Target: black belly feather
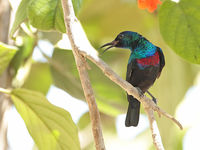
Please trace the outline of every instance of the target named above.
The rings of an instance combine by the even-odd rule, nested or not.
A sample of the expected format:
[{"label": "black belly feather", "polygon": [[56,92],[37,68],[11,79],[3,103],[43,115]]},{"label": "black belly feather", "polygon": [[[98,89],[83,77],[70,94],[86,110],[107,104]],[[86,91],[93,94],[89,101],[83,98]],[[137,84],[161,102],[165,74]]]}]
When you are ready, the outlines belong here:
[{"label": "black belly feather", "polygon": [[[160,73],[160,65],[147,65],[143,68],[141,69],[140,63],[139,65],[136,60],[134,60],[130,62],[127,67],[127,71],[126,80],[130,83],[135,87],[137,87],[141,89],[144,94],[153,84]],[[129,105],[126,117],[125,125],[128,127],[131,126],[137,126],[139,121],[140,103],[139,101],[132,96],[127,94],[127,98],[129,102]]]}]

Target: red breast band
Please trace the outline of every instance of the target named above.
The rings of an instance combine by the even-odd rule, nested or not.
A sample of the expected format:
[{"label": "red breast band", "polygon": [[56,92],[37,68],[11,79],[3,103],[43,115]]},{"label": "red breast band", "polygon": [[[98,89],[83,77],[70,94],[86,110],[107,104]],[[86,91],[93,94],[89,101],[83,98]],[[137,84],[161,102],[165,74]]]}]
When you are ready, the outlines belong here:
[{"label": "red breast band", "polygon": [[160,60],[159,57],[159,55],[157,51],[156,52],[153,56],[148,56],[150,57],[140,59],[136,59],[137,63],[141,64],[142,66],[147,65],[158,65]]}]

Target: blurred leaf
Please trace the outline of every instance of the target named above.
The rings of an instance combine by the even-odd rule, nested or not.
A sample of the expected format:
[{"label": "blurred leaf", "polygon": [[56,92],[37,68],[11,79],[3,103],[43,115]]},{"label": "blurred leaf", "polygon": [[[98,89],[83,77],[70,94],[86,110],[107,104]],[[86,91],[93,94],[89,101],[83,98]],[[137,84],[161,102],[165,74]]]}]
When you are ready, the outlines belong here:
[{"label": "blurred leaf", "polygon": [[35,27],[41,30],[57,30],[63,33],[65,33],[65,26],[63,17],[63,13],[61,4],[61,0],[34,0],[29,3],[28,12],[28,17],[30,21],[31,24]]},{"label": "blurred leaf", "polygon": [[61,150],[65,149],[72,150],[79,150],[80,148],[77,128],[72,120],[71,116],[68,112],[49,103],[47,99],[41,94],[37,92],[32,91],[23,89],[16,89],[11,92],[11,97],[14,104],[17,110],[20,114],[24,121],[29,131],[29,132],[33,138],[39,149],[44,150]]},{"label": "blurred leaf", "polygon": [[40,40],[42,39],[50,41],[52,44],[56,44],[60,39],[61,41],[62,35],[62,34],[58,32],[39,32],[39,36]]},{"label": "blurred leaf", "polygon": [[199,9],[200,5],[200,1],[198,0],[182,0],[178,3],[168,0],[163,3],[159,12],[160,30],[163,37],[167,44],[180,56],[188,61],[192,62],[193,63],[200,64],[200,28],[199,23],[200,25],[200,18],[199,20],[200,13]]},{"label": "blurred leaf", "polygon": [[35,44],[35,39],[31,37],[27,36],[24,36],[23,39],[23,44],[19,49],[19,50],[16,54],[12,60],[11,65],[10,65],[14,70],[14,75],[16,74],[18,69],[31,55],[33,51]]},{"label": "blurred leaf", "polygon": [[24,85],[23,83],[23,88],[29,89],[34,91],[43,92],[41,93],[45,94],[47,93],[52,82],[51,74],[50,72],[50,68],[48,64],[46,63],[36,63],[32,64],[30,72],[26,80],[25,81]]},{"label": "blurred leaf", "polygon": [[89,112],[87,112],[83,114],[79,120],[77,124],[80,130],[82,130],[88,126],[90,122],[90,119]]},{"label": "blurred leaf", "polygon": [[[120,109],[124,107],[127,103],[127,100],[125,96],[125,92],[118,86],[105,76],[102,72],[97,66],[90,62],[88,62],[91,69],[89,72],[90,77],[93,89],[94,89],[95,95],[97,102],[100,111],[112,116],[116,116],[122,112]],[[71,50],[65,50],[56,48],[54,51],[53,56],[53,65],[51,62],[52,73],[54,82],[56,86],[63,89],[70,94],[75,97],[80,99],[84,99],[84,96],[80,82],[73,55]],[[116,57],[120,57],[119,56],[119,53],[114,53],[108,52],[108,56],[104,56],[108,61],[108,62],[112,60],[116,60],[115,56]],[[113,65],[117,65],[112,61]]]},{"label": "blurred leaf", "polygon": [[22,0],[19,6],[15,15],[15,19],[12,27],[10,32],[10,36],[13,37],[13,35],[19,27],[21,23],[25,21],[27,18],[27,8],[30,1],[31,0]]},{"label": "blurred leaf", "polygon": [[0,76],[2,73],[6,68],[15,54],[17,52],[18,48],[13,46],[10,46],[0,42]]},{"label": "blurred leaf", "polygon": [[55,85],[60,88],[64,90],[71,95],[79,99],[84,99],[84,96],[83,91],[81,86],[80,81],[78,77],[78,73],[76,69],[76,64],[75,66],[74,58],[72,54],[72,51],[62,50],[60,50],[56,48],[54,51],[53,56],[53,60],[50,62],[53,79]]},{"label": "blurred leaf", "polygon": [[[99,110],[104,113],[111,116],[115,117],[123,112],[119,109],[115,109],[118,107],[116,105],[116,108],[114,104],[109,102],[109,99],[107,99],[107,101],[100,100],[96,98],[96,100]],[[112,93],[111,94],[112,96]]]},{"label": "blurred leaf", "polygon": [[73,5],[75,13],[77,14],[80,10],[81,6],[83,0],[72,0]]}]

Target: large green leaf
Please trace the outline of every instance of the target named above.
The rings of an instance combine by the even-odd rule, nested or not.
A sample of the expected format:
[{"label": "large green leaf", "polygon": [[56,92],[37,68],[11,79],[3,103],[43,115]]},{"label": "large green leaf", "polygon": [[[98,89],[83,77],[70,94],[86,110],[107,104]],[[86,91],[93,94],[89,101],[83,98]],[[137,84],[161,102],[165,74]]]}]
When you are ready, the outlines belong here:
[{"label": "large green leaf", "polygon": [[15,54],[18,49],[17,47],[7,45],[0,42],[0,76],[1,74],[6,68]]},{"label": "large green leaf", "polygon": [[[18,8],[16,13],[14,22],[10,32],[10,34],[11,38],[20,25],[22,23],[27,19],[29,19],[31,24],[35,27],[42,30],[57,30],[61,32],[65,33],[65,26],[63,16],[63,12],[61,4],[61,0],[22,0]],[[78,13],[81,7],[82,1],[83,0],[72,0],[75,12]]]},{"label": "large green leaf", "polygon": [[65,33],[65,26],[63,17],[63,13],[61,4],[61,0],[34,0],[29,3],[28,12],[28,17],[30,21],[31,24],[35,27],[42,30],[57,30],[61,32]]},{"label": "large green leaf", "polygon": [[200,64],[200,25],[199,27],[200,21],[200,10],[199,12],[200,5],[200,1],[198,0],[182,0],[178,3],[168,0],[163,3],[163,4],[159,12],[159,14],[160,30],[162,35],[167,44],[180,56],[185,59],[193,63]]},{"label": "large green leaf", "polygon": [[68,112],[49,103],[47,99],[41,94],[40,93],[24,89],[16,89],[11,92],[11,97],[14,104],[17,110],[20,114],[25,122],[26,125],[30,134],[33,138],[35,142],[40,150],[80,150],[80,148],[77,128]]},{"label": "large green leaf", "polygon": [[22,22],[24,22],[27,18],[27,8],[30,1],[31,0],[22,0],[18,8],[16,13],[14,22],[10,32],[10,33],[11,38],[16,31]]},{"label": "large green leaf", "polygon": [[[31,24],[35,27],[39,29],[48,31],[49,30],[57,30],[63,33],[66,31],[63,16],[63,11],[61,3],[61,0],[33,0],[29,3],[28,12],[28,17],[30,21]],[[78,13],[81,7],[82,1],[83,0],[72,0],[75,12]]]},{"label": "large green leaf", "polygon": [[[52,82],[51,74],[49,65],[46,63],[36,63],[32,64],[30,72],[28,76],[23,85],[23,89],[24,88],[36,91],[43,92],[41,93],[45,94],[47,93]],[[37,85],[39,84],[40,86]]]}]

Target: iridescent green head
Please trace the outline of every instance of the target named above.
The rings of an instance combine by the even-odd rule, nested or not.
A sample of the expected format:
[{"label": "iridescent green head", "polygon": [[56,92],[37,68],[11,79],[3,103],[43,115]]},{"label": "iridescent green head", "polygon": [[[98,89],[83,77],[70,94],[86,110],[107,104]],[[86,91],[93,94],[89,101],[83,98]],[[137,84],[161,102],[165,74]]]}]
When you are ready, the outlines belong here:
[{"label": "iridescent green head", "polygon": [[110,46],[108,48],[104,50],[104,52],[113,47],[123,48],[133,50],[134,46],[135,47],[138,40],[141,36],[141,35],[135,32],[129,31],[126,31],[122,32],[119,34],[117,36],[114,41],[113,41],[109,43],[107,43],[100,47],[102,48],[106,46]]}]

